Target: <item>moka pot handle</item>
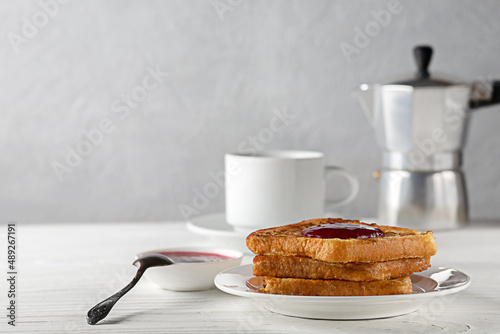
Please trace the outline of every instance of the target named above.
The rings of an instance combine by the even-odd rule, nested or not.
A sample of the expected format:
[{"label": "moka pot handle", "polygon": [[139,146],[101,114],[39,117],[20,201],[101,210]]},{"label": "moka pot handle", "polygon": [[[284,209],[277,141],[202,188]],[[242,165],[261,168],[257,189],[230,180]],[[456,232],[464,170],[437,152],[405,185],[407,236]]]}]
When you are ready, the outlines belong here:
[{"label": "moka pot handle", "polygon": [[472,86],[471,97],[469,104],[470,109],[475,109],[483,107],[500,103],[500,80],[497,80],[489,82],[482,81],[474,82]]}]

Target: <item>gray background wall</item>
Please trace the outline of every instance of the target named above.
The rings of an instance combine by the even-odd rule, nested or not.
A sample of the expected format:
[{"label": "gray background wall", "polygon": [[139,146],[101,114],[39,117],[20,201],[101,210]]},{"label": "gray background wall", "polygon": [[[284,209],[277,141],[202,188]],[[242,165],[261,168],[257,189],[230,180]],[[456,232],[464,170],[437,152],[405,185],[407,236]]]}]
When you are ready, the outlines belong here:
[{"label": "gray background wall", "polygon": [[[223,189],[215,189],[205,202],[196,199],[196,192],[204,189],[223,168],[223,154],[249,144],[253,136],[262,147],[325,151],[329,163],[345,166],[360,178],[361,192],[356,201],[343,209],[344,214],[372,217],[375,213],[377,184],[370,174],[379,166],[379,153],[374,142],[374,134],[352,92],[361,82],[384,82],[415,70],[410,51],[416,43],[430,43],[436,48],[431,68],[469,80],[500,77],[500,3],[496,1],[403,1],[399,5],[403,12],[391,16],[390,22],[348,61],[341,51],[341,42],[354,45],[355,29],[375,20],[373,13],[388,9],[389,1],[235,1],[149,1],[97,0],[62,3],[51,1],[1,1],[0,17],[0,216],[2,220],[33,221],[89,221],[164,220],[183,219],[179,206],[191,206],[199,214],[224,210]],[[472,218],[500,218],[500,107],[490,107],[473,113],[464,159]],[[295,116],[279,132],[266,130],[279,110]],[[66,163],[69,153],[78,148],[87,155],[78,160],[74,156]],[[84,132],[91,132],[94,143],[89,146]],[[92,130],[100,127],[106,132],[101,136]],[[157,81],[148,76],[155,71]]]}]

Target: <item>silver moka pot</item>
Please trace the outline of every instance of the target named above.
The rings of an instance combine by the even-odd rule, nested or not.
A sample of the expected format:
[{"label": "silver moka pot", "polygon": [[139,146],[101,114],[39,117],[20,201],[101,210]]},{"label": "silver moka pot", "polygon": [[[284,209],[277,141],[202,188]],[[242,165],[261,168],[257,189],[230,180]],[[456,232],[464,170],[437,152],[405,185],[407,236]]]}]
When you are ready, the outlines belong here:
[{"label": "silver moka pot", "polygon": [[467,126],[470,110],[500,102],[500,81],[490,82],[484,80],[471,83],[457,83],[438,79],[431,76],[428,70],[432,55],[432,48],[428,46],[418,46],[413,50],[418,69],[416,78],[388,84],[362,84],[356,94],[376,133],[377,144],[382,151],[382,165],[380,171],[374,174],[379,180],[378,215],[379,223],[421,229],[450,229],[459,227],[467,223],[468,217],[466,188],[462,168],[462,150],[464,146]]}]

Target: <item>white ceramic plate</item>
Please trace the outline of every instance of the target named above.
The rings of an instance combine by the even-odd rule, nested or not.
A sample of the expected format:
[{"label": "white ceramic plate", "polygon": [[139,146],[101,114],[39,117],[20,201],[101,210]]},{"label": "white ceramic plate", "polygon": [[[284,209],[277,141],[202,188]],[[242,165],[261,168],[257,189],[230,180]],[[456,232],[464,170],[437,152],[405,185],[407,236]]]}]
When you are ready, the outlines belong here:
[{"label": "white ceramic plate", "polygon": [[259,293],[247,287],[247,282],[252,276],[252,265],[244,265],[226,270],[218,274],[215,278],[214,283],[220,290],[233,295],[251,298],[260,303],[269,311],[290,316],[319,319],[369,319],[389,317],[406,314],[415,311],[423,304],[436,297],[458,292],[467,288],[471,282],[469,276],[455,269],[442,267],[435,268],[416,274],[411,275],[414,293],[409,295],[369,296],[334,297],[278,295]]},{"label": "white ceramic plate", "polygon": [[241,231],[237,231],[230,225],[226,221],[225,213],[216,213],[192,218],[187,223],[187,228],[191,231],[197,234],[204,235],[210,238],[211,241],[214,246],[235,249],[247,253],[251,253],[246,246],[246,238],[249,233],[246,233]]}]

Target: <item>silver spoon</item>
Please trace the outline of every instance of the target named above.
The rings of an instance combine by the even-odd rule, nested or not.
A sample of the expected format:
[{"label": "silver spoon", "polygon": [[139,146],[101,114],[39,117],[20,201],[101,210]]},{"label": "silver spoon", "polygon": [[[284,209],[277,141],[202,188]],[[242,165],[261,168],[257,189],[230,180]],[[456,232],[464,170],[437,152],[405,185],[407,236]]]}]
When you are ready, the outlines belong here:
[{"label": "silver spoon", "polygon": [[165,255],[157,254],[147,254],[136,259],[132,264],[138,267],[137,273],[130,283],[118,292],[99,303],[89,310],[87,314],[87,322],[89,325],[93,325],[105,318],[109,313],[117,301],[135,286],[142,276],[146,269],[153,267],[170,265],[174,264],[174,261]]}]

